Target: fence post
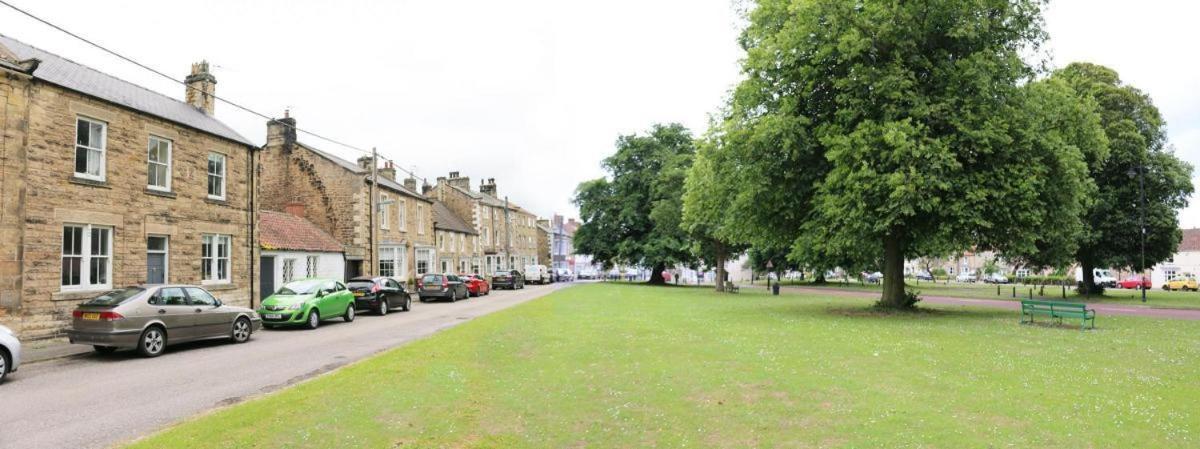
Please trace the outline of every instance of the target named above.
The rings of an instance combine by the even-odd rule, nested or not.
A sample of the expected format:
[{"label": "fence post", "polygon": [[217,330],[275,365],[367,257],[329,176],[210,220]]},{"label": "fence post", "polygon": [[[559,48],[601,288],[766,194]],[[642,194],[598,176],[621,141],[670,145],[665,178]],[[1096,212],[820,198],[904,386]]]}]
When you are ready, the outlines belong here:
[{"label": "fence post", "polygon": [[1065,282],[1062,286],[1062,299],[1064,299],[1066,298],[1065,293]]},{"label": "fence post", "polygon": [[1017,297],[1015,295],[1015,286],[1013,286],[1012,289],[1012,296],[1013,298]]},{"label": "fence post", "polygon": [[996,285],[997,291],[997,296],[1000,296],[1001,294],[1001,288],[999,284]]}]

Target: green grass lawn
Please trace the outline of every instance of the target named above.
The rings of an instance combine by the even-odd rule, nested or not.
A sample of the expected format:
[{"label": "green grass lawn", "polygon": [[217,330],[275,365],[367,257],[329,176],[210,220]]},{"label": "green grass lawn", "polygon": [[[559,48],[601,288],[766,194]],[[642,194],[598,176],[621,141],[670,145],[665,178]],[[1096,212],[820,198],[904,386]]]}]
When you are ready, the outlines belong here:
[{"label": "green grass lawn", "polygon": [[187,422],[133,445],[142,448],[335,448],[585,448],[706,447],[729,448],[882,447],[1198,447],[1200,436],[1200,322],[1100,316],[1097,330],[1082,332],[1073,327],[1021,326],[1014,311],[936,306],[925,312],[890,315],[870,311],[870,300],[786,294],[776,297],[748,290],[736,295],[712,293],[706,289],[594,284],[579,286],[479,319],[295,387]]},{"label": "green grass lawn", "polygon": [[[1000,285],[999,296],[996,285],[978,283],[970,284],[940,281],[936,283],[923,281],[918,283],[910,279],[906,283],[909,289],[918,291],[923,295],[959,297],[963,298],[1019,300],[1027,298],[1032,290],[1035,299],[1062,300],[1073,302],[1099,303],[1144,306],[1155,308],[1167,308],[1200,309],[1200,293],[1156,290],[1147,290],[1147,303],[1141,303],[1141,290],[1129,290],[1117,288],[1107,288],[1103,296],[1094,295],[1087,297],[1076,294],[1072,287],[1067,287],[1064,300],[1062,286],[1046,286],[1044,290],[1036,286],[1013,284]],[[854,280],[846,283],[838,281],[831,281],[819,286],[804,282],[785,282],[785,285],[804,287],[829,288],[859,291],[881,291],[879,284],[864,284]],[[756,281],[755,285],[765,286],[765,281]],[[1016,292],[1016,298],[1012,297],[1014,287]]]}]

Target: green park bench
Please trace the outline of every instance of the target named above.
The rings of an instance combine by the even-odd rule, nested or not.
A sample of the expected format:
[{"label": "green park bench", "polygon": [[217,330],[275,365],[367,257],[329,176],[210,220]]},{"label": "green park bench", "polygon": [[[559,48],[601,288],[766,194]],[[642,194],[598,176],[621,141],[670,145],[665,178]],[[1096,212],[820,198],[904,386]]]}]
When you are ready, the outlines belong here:
[{"label": "green park bench", "polygon": [[1094,330],[1095,311],[1087,308],[1087,304],[1055,301],[1021,300],[1021,323],[1033,324],[1036,315],[1043,315],[1057,320],[1060,325],[1064,318],[1081,318],[1081,331],[1089,322]]}]

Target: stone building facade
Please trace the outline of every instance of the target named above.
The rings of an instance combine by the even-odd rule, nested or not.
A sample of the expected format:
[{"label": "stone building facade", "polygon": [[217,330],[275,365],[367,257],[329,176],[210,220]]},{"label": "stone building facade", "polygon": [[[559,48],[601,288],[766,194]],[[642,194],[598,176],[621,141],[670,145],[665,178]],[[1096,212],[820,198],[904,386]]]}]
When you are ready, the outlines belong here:
[{"label": "stone building facade", "polygon": [[540,219],[536,221],[538,227],[536,242],[538,258],[539,263],[547,266],[548,268],[555,269],[552,264],[553,260],[552,253],[553,232],[551,226],[551,220],[547,219]]},{"label": "stone building facade", "polygon": [[436,231],[436,244],[438,252],[438,271],[445,273],[471,274],[469,273],[486,274],[480,271],[482,265],[482,255],[478,233],[464,220],[452,211],[443,202],[435,202],[433,207],[434,213],[434,227]]},{"label": "stone building facade", "polygon": [[345,278],[363,275],[384,275],[403,281],[410,281],[420,274],[435,270],[437,258],[433,213],[433,201],[417,192],[415,179],[405,179],[403,184],[396,181],[395,167],[387,165],[377,169],[379,181],[373,233],[371,198],[371,156],[360,158],[356,164],[296,140],[295,118],[285,118],[268,123],[268,134],[261,158],[262,209],[284,212],[291,205],[304,205],[303,217],[334,237],[344,246],[346,259]]},{"label": "stone building facade", "polygon": [[202,284],[225,303],[252,307],[255,294],[257,245],[254,165],[259,154],[255,145],[213,117],[216,81],[205,63],[195,64],[188,79],[188,102],[178,101],[4,36],[0,36],[0,118],[4,129],[0,145],[0,323],[14,329],[24,340],[55,337],[70,323],[71,312],[79,302],[114,288],[143,284],[173,283]]},{"label": "stone building facade", "polygon": [[440,177],[427,195],[443,203],[452,211],[473,227],[479,236],[483,272],[490,273],[500,270],[513,269],[522,270],[526,264],[540,264],[537,248],[537,216],[513,203],[500,198],[494,178],[481,183],[478,191],[471,190],[470,179],[457,172],[451,172],[448,177]]}]

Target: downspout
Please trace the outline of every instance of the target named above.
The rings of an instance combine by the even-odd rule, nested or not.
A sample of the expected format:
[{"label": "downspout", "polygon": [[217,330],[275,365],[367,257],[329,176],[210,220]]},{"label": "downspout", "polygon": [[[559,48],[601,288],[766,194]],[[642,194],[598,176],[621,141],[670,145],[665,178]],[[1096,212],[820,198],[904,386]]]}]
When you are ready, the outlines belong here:
[{"label": "downspout", "polygon": [[256,202],[257,192],[256,177],[257,165],[255,162],[255,147],[250,147],[247,153],[247,160],[248,164],[247,177],[248,186],[247,195],[249,224],[250,234],[248,240],[249,260],[249,278],[250,282],[249,289],[250,295],[249,304],[251,309],[255,309],[256,296],[256,272],[255,267],[259,261],[255,259],[256,233],[256,226],[257,222],[256,217],[257,206]]}]

